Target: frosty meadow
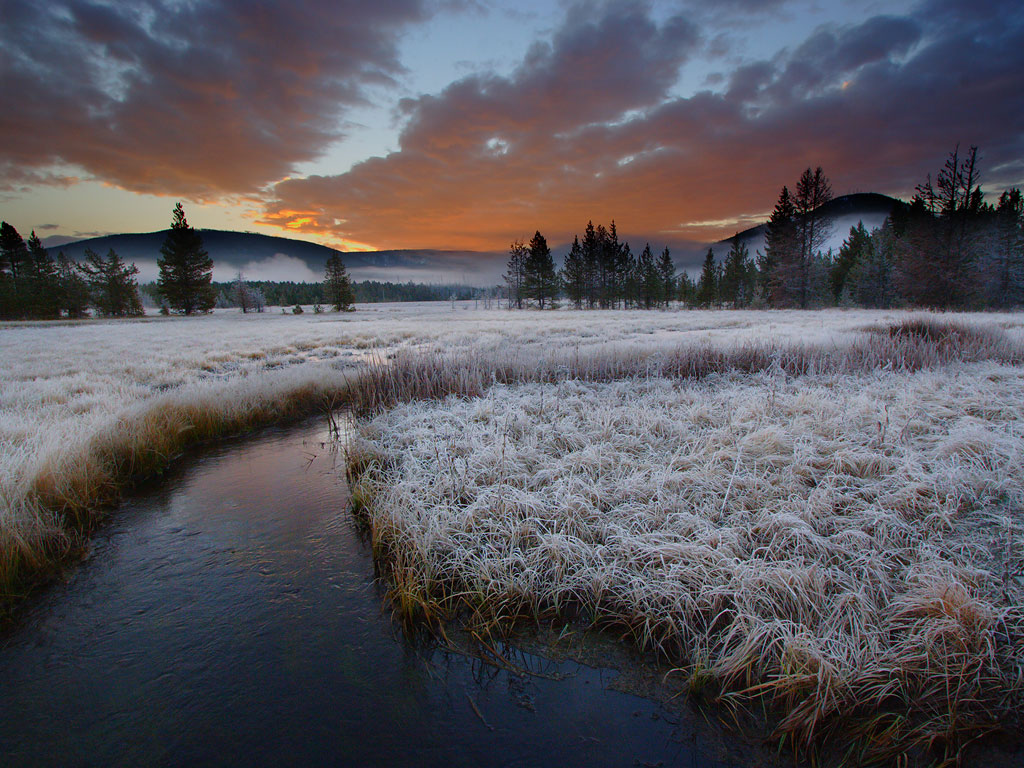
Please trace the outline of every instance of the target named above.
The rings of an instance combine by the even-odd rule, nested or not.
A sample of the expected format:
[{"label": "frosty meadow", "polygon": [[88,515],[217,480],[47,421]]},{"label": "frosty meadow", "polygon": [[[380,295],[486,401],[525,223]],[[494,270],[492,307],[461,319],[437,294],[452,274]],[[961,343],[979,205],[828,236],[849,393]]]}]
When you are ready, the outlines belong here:
[{"label": "frosty meadow", "polygon": [[358,513],[366,522],[398,616],[440,628],[452,619],[490,634],[554,618],[614,627],[686,675],[694,692],[713,691],[729,704],[765,700],[780,705],[776,736],[803,747],[853,735],[860,756],[887,757],[937,743],[950,753],[1021,706],[1024,534],[1018,515],[1024,490],[1021,438],[1024,425],[1024,319],[1014,313],[966,316],[871,311],[791,312],[512,312],[446,304],[366,306],[349,315],[218,315],[72,324],[10,324],[0,331],[4,367],[0,424],[4,604],[87,546],[84,538],[125,484],[156,472],[195,442],[324,409],[350,408],[360,431],[348,449]]}]

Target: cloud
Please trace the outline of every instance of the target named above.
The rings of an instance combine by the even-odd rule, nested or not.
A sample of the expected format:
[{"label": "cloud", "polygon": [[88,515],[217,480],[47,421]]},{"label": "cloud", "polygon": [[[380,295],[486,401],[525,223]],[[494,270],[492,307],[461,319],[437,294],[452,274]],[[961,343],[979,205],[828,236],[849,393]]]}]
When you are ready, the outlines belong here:
[{"label": "cloud", "polygon": [[[264,221],[285,226],[304,220],[301,230],[345,237],[345,232],[365,231],[378,246],[419,247],[431,241],[449,247],[488,247],[521,232],[522,222],[535,220],[550,203],[551,193],[537,196],[538,188],[562,192],[561,178],[581,192],[587,183],[584,166],[591,162],[575,145],[588,129],[658,105],[677,79],[679,68],[696,49],[700,35],[694,26],[679,16],[658,25],[650,19],[643,4],[620,2],[601,6],[579,5],[570,8],[565,23],[549,42],[534,43],[511,76],[473,75],[451,84],[439,94],[404,100],[401,106],[409,120],[400,138],[400,150],[384,158],[371,158],[340,176],[285,181],[275,187],[276,201],[268,206]],[[589,205],[575,193],[558,199],[563,208],[575,206],[577,218],[588,216]]]},{"label": "cloud", "polygon": [[4,3],[4,22],[0,27],[0,87],[9,106],[0,112],[0,172],[5,178],[38,180],[53,165],[80,167],[92,176],[134,191],[203,197],[254,191],[287,175],[296,164],[313,159],[340,136],[340,118],[346,107],[365,101],[367,88],[391,82],[402,71],[395,45],[403,26],[424,16],[419,0],[253,2],[249,0],[198,0],[194,2],[55,0],[10,0]]},{"label": "cloud", "polygon": [[511,76],[475,75],[457,81],[438,94],[408,100],[401,106],[408,119],[396,153],[362,162],[346,173],[277,183],[263,220],[297,229],[389,247],[495,248],[540,228],[552,242],[563,242],[588,222],[616,219],[622,232],[661,243],[680,237],[715,239],[733,232],[681,224],[736,219],[738,212],[770,210],[782,184],[793,184],[804,167],[822,164],[838,193],[860,189],[904,194],[939,165],[956,142],[980,144],[988,168],[1003,168],[991,183],[1020,183],[1018,159],[1024,154],[1024,107],[1019,88],[1024,62],[1024,16],[1019,9],[980,13],[968,22],[947,2],[923,6],[912,16],[873,16],[858,24],[818,28],[802,42],[764,61],[747,62],[730,74],[725,92],[704,91],[678,98],[669,96],[679,69],[701,42],[697,29],[680,16],[657,25],[644,5],[625,3],[573,7],[549,43],[537,42]]}]

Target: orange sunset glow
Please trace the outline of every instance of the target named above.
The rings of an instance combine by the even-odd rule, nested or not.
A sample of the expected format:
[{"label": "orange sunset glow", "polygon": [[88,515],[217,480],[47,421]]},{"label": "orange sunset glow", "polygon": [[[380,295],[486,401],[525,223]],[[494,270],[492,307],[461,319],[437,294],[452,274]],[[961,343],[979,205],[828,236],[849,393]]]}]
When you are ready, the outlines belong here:
[{"label": "orange sunset glow", "polygon": [[[482,3],[475,7],[407,0],[383,3],[268,5],[257,15],[228,3],[200,2],[160,13],[150,26],[126,4],[96,5],[73,1],[50,4],[15,3],[4,26],[3,92],[19,107],[0,116],[5,216],[45,236],[156,229],[165,225],[168,198],[199,205],[196,225],[284,233],[348,249],[428,248],[497,251],[540,228],[555,244],[565,244],[590,221],[612,221],[633,240],[664,244],[714,241],[764,220],[781,188],[808,166],[824,166],[837,194],[867,190],[905,197],[957,142],[981,146],[987,189],[996,191],[1024,181],[1021,14],[1015,3],[900,2],[881,10],[870,3],[729,0],[714,7],[685,2]],[[102,200],[86,190],[92,181],[108,185]]]}]

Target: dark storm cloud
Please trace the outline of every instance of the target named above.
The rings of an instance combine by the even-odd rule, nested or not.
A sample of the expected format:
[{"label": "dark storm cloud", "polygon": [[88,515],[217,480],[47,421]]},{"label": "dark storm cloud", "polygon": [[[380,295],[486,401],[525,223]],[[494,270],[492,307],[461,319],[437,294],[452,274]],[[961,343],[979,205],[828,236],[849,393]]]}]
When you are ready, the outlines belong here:
[{"label": "dark storm cloud", "polygon": [[657,27],[641,5],[603,5],[602,16],[572,11],[549,45],[535,45],[512,77],[474,76],[455,83],[437,95],[405,102],[409,120],[396,153],[360,164],[344,175],[287,181],[276,186],[277,200],[268,207],[267,220],[282,224],[303,219],[306,229],[389,246],[499,247],[510,238],[528,236],[537,226],[557,242],[588,221],[616,218],[625,231],[671,236],[732,234],[727,223],[699,231],[679,225],[691,222],[718,221],[770,210],[782,184],[791,184],[806,166],[822,164],[840,193],[852,189],[905,193],[939,165],[956,142],[980,144],[990,183],[1020,183],[1024,140],[1024,27],[1021,9],[983,3],[973,16],[950,2],[934,2],[905,17],[876,16],[850,26],[819,28],[801,43],[765,61],[750,62],[731,73],[725,92],[700,92],[682,99],[669,96],[676,70],[698,42],[694,27],[679,18]]},{"label": "dark storm cloud", "polygon": [[113,2],[105,4],[76,0],[45,2],[5,1],[0,29],[0,82],[6,107],[0,115],[0,175],[10,183],[36,170],[59,164],[79,166],[95,177],[132,190],[203,196],[251,191],[287,174],[295,163],[313,159],[338,137],[339,112],[363,99],[366,86],[390,82],[401,70],[394,43],[403,24],[422,17],[419,0],[350,1],[312,0],[284,3],[259,0]]}]

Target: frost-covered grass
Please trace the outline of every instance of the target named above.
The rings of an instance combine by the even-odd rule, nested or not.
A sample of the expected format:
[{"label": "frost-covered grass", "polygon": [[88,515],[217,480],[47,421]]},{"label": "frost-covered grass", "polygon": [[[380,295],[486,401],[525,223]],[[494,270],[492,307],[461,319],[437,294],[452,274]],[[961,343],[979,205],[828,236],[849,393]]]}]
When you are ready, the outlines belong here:
[{"label": "frost-covered grass", "polygon": [[[386,565],[397,610],[411,620],[463,619],[493,628],[552,615],[581,616],[612,625],[679,664],[695,689],[710,683],[731,701],[767,698],[781,705],[777,736],[805,745],[829,740],[856,744],[855,762],[940,742],[955,751],[968,735],[994,727],[994,718],[1019,709],[1024,668],[1024,522],[1019,515],[1024,494],[1024,378],[1019,345],[995,330],[916,319],[878,324],[840,344],[742,344],[679,349],[643,359],[624,355],[501,370],[490,387],[472,374],[444,384],[461,396],[403,403],[366,422],[351,449],[356,498],[368,522],[376,553]],[[398,380],[435,380],[411,364]],[[374,404],[401,402],[397,394]]]},{"label": "frost-covered grass", "polygon": [[[810,342],[838,348],[864,335],[859,329],[892,321],[902,313],[854,312],[511,312],[499,309],[485,310],[468,303],[367,305],[352,314],[243,314],[233,311],[202,317],[66,323],[0,323],[0,566],[0,604],[10,595],[19,576],[42,570],[72,548],[75,530],[88,526],[95,510],[135,474],[153,470],[194,440],[258,424],[347,391],[348,379],[337,374],[369,358],[379,362],[401,351],[416,351],[433,366],[442,353],[450,366],[465,368],[466,360],[475,360],[478,368],[516,361],[520,369],[536,368],[541,360],[564,371],[568,364],[603,355],[605,376],[622,375],[615,358],[657,357],[680,346],[707,345],[722,349],[756,340],[767,343]],[[1009,328],[1018,339],[1022,333],[1020,316],[992,314],[983,324]],[[375,401],[381,390],[374,387],[357,391],[360,401]],[[406,397],[436,388],[430,381],[411,392],[385,395]],[[492,372],[476,370],[475,377],[486,382]]]},{"label": "frost-covered grass", "polygon": [[[1024,318],[1013,314],[960,318],[966,332],[932,337],[908,326],[908,333],[891,334],[887,329],[907,316],[898,312],[514,312],[445,305],[371,305],[351,314],[245,315],[234,312],[194,318],[152,318],[141,321],[0,325],[0,605],[6,604],[28,581],[63,562],[97,518],[97,511],[131,480],[155,471],[195,441],[344,403],[361,412],[448,395],[496,397],[495,384],[547,383],[549,389],[536,389],[539,425],[554,411],[553,394],[573,380],[595,382],[644,379],[653,399],[660,379],[691,383],[707,380],[740,387],[739,372],[751,376],[749,388],[790,376],[855,376],[886,368],[908,371],[975,364],[955,374],[968,383],[987,365],[1018,363]],[[642,641],[673,645],[665,623],[643,620],[628,623]],[[389,548],[395,567],[432,568],[433,559],[414,560],[417,549]],[[740,472],[720,502],[732,506],[745,487]],[[586,437],[599,454],[608,424]],[[762,645],[768,677],[777,646]],[[565,568],[573,568],[574,543],[566,538]],[[559,598],[558,606],[588,598],[584,593]],[[721,465],[731,473],[728,448],[722,448]],[[714,647],[710,634],[704,651],[710,666]],[[884,437],[895,440],[897,426],[891,420]],[[436,482],[452,475],[442,466]],[[494,610],[513,603],[492,600]],[[978,674],[990,675],[990,662]]]},{"label": "frost-covered grass", "polygon": [[351,461],[363,474],[356,489],[402,612],[430,618],[470,610],[487,623],[555,613],[598,616],[683,664],[695,687],[710,680],[736,698],[770,696],[785,705],[780,733],[811,741],[844,723],[879,750],[957,736],[983,725],[982,713],[1006,711],[1021,673],[1020,557],[1022,352],[1024,317],[1013,314],[939,318],[895,312],[516,312],[438,305],[374,305],[346,315],[220,314],[207,317],[0,326],[0,604],[6,604],[26,582],[62,562],[125,483],[154,471],[198,440],[344,403],[359,413],[382,412]]}]

